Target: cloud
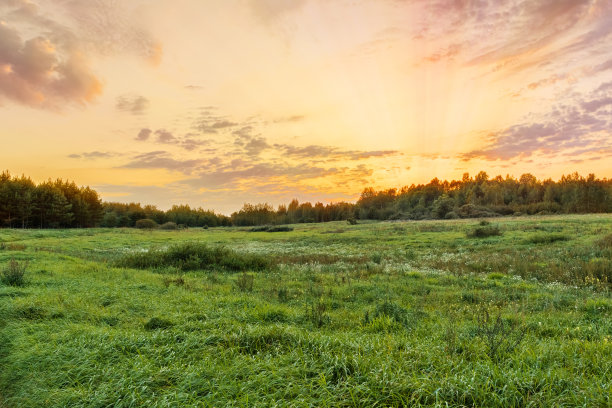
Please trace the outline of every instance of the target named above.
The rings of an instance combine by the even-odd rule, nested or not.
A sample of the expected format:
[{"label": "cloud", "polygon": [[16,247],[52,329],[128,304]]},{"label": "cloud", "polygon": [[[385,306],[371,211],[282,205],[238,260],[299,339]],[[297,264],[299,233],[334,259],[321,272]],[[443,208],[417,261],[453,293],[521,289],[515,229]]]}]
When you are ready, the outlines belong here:
[{"label": "cloud", "polygon": [[69,16],[79,33],[80,40],[86,43],[88,48],[100,53],[107,55],[120,53],[139,56],[154,65],[159,65],[163,54],[161,42],[155,38],[151,34],[140,22],[138,7],[130,7],[134,3],[111,0],[71,0],[67,2],[62,0],[53,0],[53,7],[61,10],[62,14]]},{"label": "cloud", "polygon": [[393,156],[402,154],[399,151],[393,150],[367,151],[343,150],[336,147],[317,145],[309,145],[304,147],[300,147],[284,144],[276,144],[273,146],[288,156],[299,158],[321,158],[339,160],[357,160],[375,157]]},{"label": "cloud", "polygon": [[587,102],[582,103],[582,107],[586,110],[585,111],[590,113],[595,112],[603,107],[612,105],[612,97],[605,97],[603,98],[591,100]]},{"label": "cloud", "polygon": [[[61,110],[67,105],[86,105],[102,94],[103,82],[92,68],[90,62],[92,54],[125,52],[139,55],[152,61],[160,59],[161,45],[140,27],[125,4],[112,0],[46,0],[5,0],[0,3],[0,98],[35,108]],[[146,105],[145,100],[130,101],[118,101],[118,110],[129,109],[134,113],[140,113]]]},{"label": "cloud", "polygon": [[92,71],[84,54],[73,44],[56,39],[49,38],[43,35],[24,40],[18,29],[0,21],[0,96],[21,104],[36,108],[60,109],[65,103],[83,105],[89,103],[102,92],[102,83]]},{"label": "cloud", "polygon": [[242,139],[249,138],[254,129],[253,126],[247,125],[249,126],[244,126],[232,132],[232,134],[237,136]]},{"label": "cloud", "polygon": [[211,134],[218,133],[218,131],[233,127],[238,125],[238,123],[232,122],[228,120],[218,120],[212,121],[202,120],[196,125],[196,129],[203,133],[207,133]]},{"label": "cloud", "polygon": [[462,45],[458,43],[453,43],[447,47],[443,48],[432,54],[423,59],[427,62],[435,63],[444,60],[451,61],[461,52]]},{"label": "cloud", "polygon": [[292,116],[287,116],[278,118],[273,121],[275,123],[294,123],[303,121],[306,118],[305,115],[290,115]]},{"label": "cloud", "polygon": [[306,180],[319,178],[337,174],[341,171],[336,168],[328,168],[313,166],[306,164],[289,165],[283,164],[261,163],[257,163],[238,169],[221,169],[214,171],[209,171],[201,172],[197,178],[187,181],[190,185],[212,189],[238,187],[246,183],[246,187],[253,187],[253,183],[264,183],[273,182],[277,185],[282,185],[288,183],[302,182]]},{"label": "cloud", "polygon": [[249,0],[249,3],[251,10],[256,17],[260,19],[262,23],[268,26],[272,23],[276,22],[288,14],[296,11],[303,7],[307,1],[305,0],[294,0],[290,1],[282,0]]},{"label": "cloud", "polygon": [[249,156],[258,156],[262,152],[271,147],[264,138],[260,137],[256,137],[251,139],[244,145],[244,148]]},{"label": "cloud", "polygon": [[203,140],[197,139],[197,135],[191,134],[187,134],[184,138],[180,139],[179,144],[183,149],[190,151],[194,150],[199,147],[206,146],[211,144],[211,140]]},{"label": "cloud", "polygon": [[115,106],[118,111],[130,113],[133,115],[141,115],[145,113],[148,108],[150,103],[148,99],[143,96],[137,95],[129,96],[131,95],[124,95],[117,97]]},{"label": "cloud", "polygon": [[[158,62],[161,57],[161,45],[139,24],[133,9],[128,8],[128,2],[118,2],[114,0],[3,0],[0,4],[0,98],[35,108],[61,110],[67,105],[85,105],[91,102],[103,92],[103,81],[91,67],[92,55],[126,53],[140,56],[152,62]],[[135,101],[118,100],[118,109],[141,113],[147,104],[143,98]]]},{"label": "cloud", "polygon": [[154,151],[133,156],[131,161],[119,167],[121,168],[142,169],[166,169],[172,171],[177,171],[186,174],[190,174],[200,166],[201,166],[204,160],[198,159],[178,160],[171,157],[170,153],[163,151]]},{"label": "cloud", "polygon": [[[419,16],[411,27],[412,33],[411,41],[421,42],[424,47],[439,46],[441,39],[452,43],[424,56],[425,61],[434,62],[461,57],[461,61],[467,66],[484,65],[494,65],[493,73],[509,75],[532,68],[541,71],[546,64],[551,70],[564,68],[568,65],[587,60],[600,53],[608,53],[604,45],[609,40],[612,33],[612,3],[606,0],[515,0],[501,1],[479,0],[410,0],[394,2],[395,7],[402,8],[404,12]],[[607,69],[602,63],[600,69]]]},{"label": "cloud", "polygon": [[135,140],[140,141],[144,141],[148,140],[151,134],[152,134],[152,130],[147,128],[142,128],[139,132],[135,139]]},{"label": "cloud", "polygon": [[[602,110],[603,107],[612,106],[612,95],[602,95],[598,89],[591,93],[591,98],[580,97],[571,104],[564,104],[556,106],[537,120],[514,125],[502,130],[489,133],[485,142],[485,148],[470,151],[460,156],[465,161],[473,159],[498,160],[509,160],[517,158],[525,158],[537,153],[543,155],[560,155],[575,156],[589,153],[606,151],[612,147],[612,116],[609,111]],[[601,95],[594,99],[593,95]]]},{"label": "cloud", "polygon": [[103,158],[109,158],[114,157],[119,155],[118,153],[110,152],[91,151],[93,152],[85,152],[78,154],[71,154],[67,156],[67,157],[75,159],[79,159],[82,158],[92,160]]},{"label": "cloud", "polygon": [[176,142],[177,140],[172,133],[164,129],[159,129],[154,132],[157,136],[157,142],[167,144],[172,144]]},{"label": "cloud", "polygon": [[199,139],[199,135],[192,133],[188,133],[182,137],[176,136],[171,132],[165,129],[158,129],[154,131],[148,128],[142,128],[134,139],[142,142],[150,140],[150,135],[154,134],[158,137],[153,142],[180,147],[188,151],[192,151],[199,147],[210,145],[212,141],[207,139],[203,140]]}]

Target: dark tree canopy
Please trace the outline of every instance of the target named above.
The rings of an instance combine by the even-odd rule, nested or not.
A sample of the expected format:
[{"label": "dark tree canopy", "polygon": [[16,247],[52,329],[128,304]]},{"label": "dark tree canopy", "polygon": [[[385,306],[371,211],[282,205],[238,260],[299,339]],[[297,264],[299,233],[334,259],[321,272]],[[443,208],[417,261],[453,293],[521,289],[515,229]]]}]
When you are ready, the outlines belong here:
[{"label": "dark tree canopy", "polygon": [[78,187],[74,182],[50,179],[37,185],[27,176],[13,177],[7,170],[0,174],[0,227],[31,228],[135,227],[139,220],[152,220],[151,225],[175,224],[180,227],[250,226],[268,224],[306,223],[356,219],[444,219],[486,217],[526,214],[599,213],[612,212],[612,180],[596,178],[593,174],[583,177],[576,173],[564,176],[557,182],[550,179],[541,181],[529,173],[518,178],[497,176],[492,178],[483,170],[473,178],[466,172],[460,180],[444,181],[434,178],[430,183],[380,190],[369,187],[364,189],[356,203],[341,202],[328,204],[292,201],[287,205],[279,205],[277,209],[268,203],[244,204],[242,208],[228,216],[187,205],[175,205],[165,212],[155,206],[132,203],[102,202],[97,192],[89,187]]}]

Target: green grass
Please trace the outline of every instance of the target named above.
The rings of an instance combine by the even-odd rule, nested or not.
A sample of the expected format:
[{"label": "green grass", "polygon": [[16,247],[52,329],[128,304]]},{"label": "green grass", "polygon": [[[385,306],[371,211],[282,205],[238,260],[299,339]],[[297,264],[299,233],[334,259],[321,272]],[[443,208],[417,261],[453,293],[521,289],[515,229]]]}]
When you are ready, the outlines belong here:
[{"label": "green grass", "polygon": [[23,286],[0,285],[0,407],[93,407],[346,406],[484,406],[489,407],[610,406],[612,390],[612,248],[608,244],[612,218],[608,214],[494,219],[502,234],[476,239],[466,237],[476,227],[473,220],[304,224],[273,234],[253,233],[247,228],[217,228],[161,231],[127,229],[63,230],[0,230],[0,271],[12,260],[26,266]]}]

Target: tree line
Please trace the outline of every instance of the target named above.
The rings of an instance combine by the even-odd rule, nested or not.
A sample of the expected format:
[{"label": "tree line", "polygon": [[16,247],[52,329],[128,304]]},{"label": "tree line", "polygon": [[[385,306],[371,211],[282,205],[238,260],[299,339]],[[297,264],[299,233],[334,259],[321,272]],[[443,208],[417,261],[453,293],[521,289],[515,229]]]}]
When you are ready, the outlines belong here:
[{"label": "tree line", "polygon": [[73,182],[58,179],[54,181],[50,179],[37,185],[28,176],[12,177],[8,171],[4,171],[0,176],[0,226],[12,228],[86,228],[98,226],[101,219],[103,205],[96,191],[88,187],[79,187]]},{"label": "tree line", "polygon": [[245,226],[271,224],[310,223],[343,220],[370,219],[382,220],[405,219],[445,219],[486,217],[527,214],[612,213],[612,179],[597,179],[593,174],[583,177],[576,173],[562,177],[558,182],[550,179],[541,181],[530,174],[524,174],[518,179],[510,176],[490,178],[484,171],[473,177],[466,173],[461,180],[441,181],[435,178],[428,183],[381,190],[365,188],[356,202],[320,203],[300,202],[295,198],[287,205],[280,205],[275,209],[270,203],[246,204],[239,210],[228,216],[200,208],[192,208],[188,205],[175,205],[165,212],[155,206],[136,203],[102,202],[97,192],[89,187],[79,187],[73,182],[57,179],[35,184],[28,176],[15,177],[7,171],[0,174],[0,226],[12,228],[52,228],[135,227],[139,220],[152,220],[156,224],[172,223],[188,227]]},{"label": "tree line", "polygon": [[556,182],[551,179],[541,181],[531,174],[524,174],[518,179],[510,176],[489,178],[486,172],[481,171],[473,178],[466,172],[461,180],[441,181],[435,178],[427,184],[412,185],[399,190],[393,189],[376,191],[367,187],[362,193],[356,204],[359,214],[359,218],[384,220],[389,219],[445,219],[487,217],[507,215],[536,214],[603,213],[612,212],[612,179],[598,179],[592,173],[585,178],[576,173],[564,176]]}]

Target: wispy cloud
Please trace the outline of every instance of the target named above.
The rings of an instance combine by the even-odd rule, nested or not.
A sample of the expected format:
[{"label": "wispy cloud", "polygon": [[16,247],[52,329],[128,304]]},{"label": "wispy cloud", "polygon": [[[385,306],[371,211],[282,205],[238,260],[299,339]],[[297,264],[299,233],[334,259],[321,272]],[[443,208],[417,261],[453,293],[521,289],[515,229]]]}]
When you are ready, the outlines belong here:
[{"label": "wispy cloud", "polygon": [[587,97],[583,96],[573,99],[572,103],[555,106],[548,112],[544,114],[538,119],[514,125],[502,130],[489,133],[482,148],[471,151],[462,155],[463,160],[478,158],[488,160],[506,160],[529,157],[535,154],[546,155],[562,155],[574,156],[587,153],[607,151],[612,147],[612,118],[611,111],[602,109],[612,105],[612,94],[603,94],[598,88]]},{"label": "wispy cloud", "polygon": [[91,160],[109,158],[115,157],[120,155],[119,153],[113,152],[109,152],[94,151],[90,152],[85,152],[77,154],[71,154],[67,156],[68,158],[77,159],[82,159],[80,158]]},{"label": "wispy cloud", "polygon": [[117,97],[115,106],[118,111],[129,113],[133,115],[143,115],[149,107],[150,103],[148,99],[143,96],[139,95],[122,95]]},{"label": "wispy cloud", "polygon": [[142,169],[164,169],[172,171],[177,171],[186,174],[190,174],[203,164],[203,160],[197,159],[189,159],[183,160],[173,158],[169,152],[163,151],[153,151],[133,156],[129,162],[121,166],[121,168]]},{"label": "wispy cloud", "polygon": [[401,152],[394,150],[365,151],[353,150],[344,150],[336,147],[317,145],[310,145],[302,147],[285,144],[275,144],[274,147],[286,155],[297,158],[318,158],[338,160],[357,160],[375,157],[394,156],[401,155]]}]

